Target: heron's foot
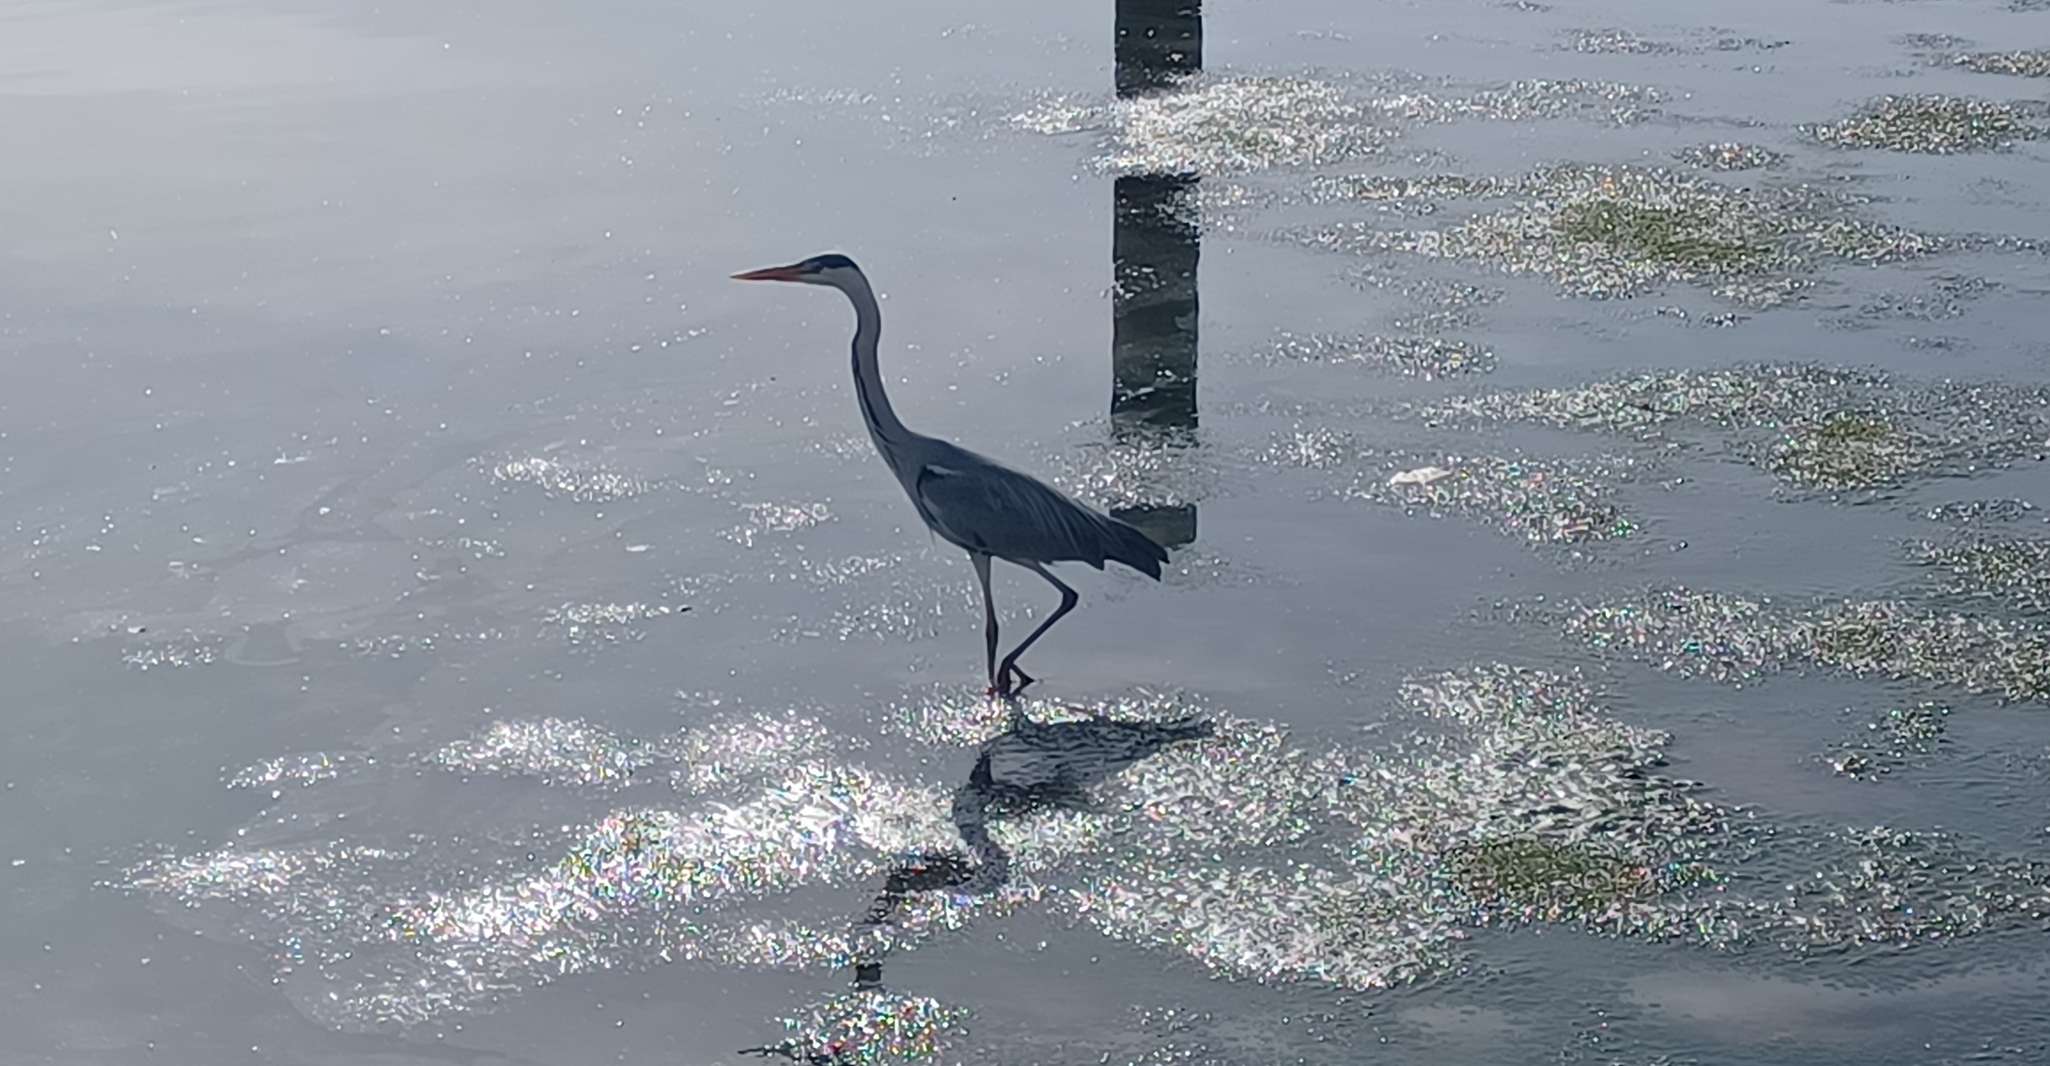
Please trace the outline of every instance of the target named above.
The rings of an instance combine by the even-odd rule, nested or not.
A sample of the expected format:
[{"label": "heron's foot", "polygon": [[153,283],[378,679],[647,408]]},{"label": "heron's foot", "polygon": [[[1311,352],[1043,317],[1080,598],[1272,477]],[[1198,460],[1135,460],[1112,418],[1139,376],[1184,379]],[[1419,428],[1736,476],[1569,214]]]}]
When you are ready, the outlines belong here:
[{"label": "heron's foot", "polygon": [[1026,688],[1038,680],[1011,664],[1005,664],[1000,670],[997,682],[986,690],[985,695],[992,698],[1010,699],[1022,694]]},{"label": "heron's foot", "polygon": [[[1025,672],[1013,662],[1005,662],[1001,668],[1000,689],[1007,695],[1019,695],[1038,680]],[[1011,684],[1014,677],[1016,684]]]}]

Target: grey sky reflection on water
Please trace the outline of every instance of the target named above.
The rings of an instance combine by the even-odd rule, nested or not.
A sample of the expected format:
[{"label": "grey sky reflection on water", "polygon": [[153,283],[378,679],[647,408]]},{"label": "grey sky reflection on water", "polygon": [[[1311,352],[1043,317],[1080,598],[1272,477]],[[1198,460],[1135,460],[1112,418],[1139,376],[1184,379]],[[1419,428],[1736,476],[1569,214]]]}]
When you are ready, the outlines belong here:
[{"label": "grey sky reflection on water", "polygon": [[[517,851],[525,825],[676,829],[708,812],[641,771],[628,794],[667,818],[613,816],[621,792],[536,778],[627,764],[711,714],[673,691],[807,714],[823,744],[865,735],[883,704],[957,675],[972,622],[957,559],[926,555],[873,455],[852,450],[838,306],[766,315],[726,293],[724,273],[797,249],[845,246],[893,290],[889,372],[932,429],[1005,455],[1162,447],[1226,466],[1279,433],[1405,449],[1420,464],[1516,444],[1581,453],[1588,434],[1375,422],[1365,403],[1516,394],[1749,359],[1880,366],[1905,378],[2040,378],[2033,267],[1981,254],[1826,272],[1814,301],[1705,330],[1710,298],[1687,287],[1592,306],[1487,261],[1374,260],[1390,278],[1502,287],[1463,329],[1500,358],[1485,383],[1393,381],[1345,364],[1235,364],[1276,330],[1376,330],[1390,300],[1344,280],[1357,261],[1196,227],[1178,199],[1237,180],[1284,193],[1323,176],[1401,175],[1409,148],[1229,172],[1101,175],[1068,140],[1016,137],[1001,120],[1054,94],[1115,108],[1159,87],[1129,32],[1107,50],[1104,5],[563,5],[25,4],[0,17],[0,114],[26,144],[0,181],[0,538],[11,731],[0,750],[0,960],[0,1060],[33,1064],[720,1061],[852,967],[756,968],[614,951],[632,924],[593,919],[584,968],[495,1012],[450,1010],[397,1035],[337,1034],[319,966],[291,945],[458,961],[429,976],[483,986],[526,979],[506,937],[393,945],[372,909],[459,889],[481,923],[510,883],[579,890],[559,850]],[[1208,978],[1186,950],[1254,952],[1329,915],[1286,910],[1300,882],[1220,878],[1206,909],[1161,907],[1205,881],[1191,850],[1098,892],[1132,942],[1101,944],[1069,908],[995,905],[888,961],[889,983],[976,1012],[972,1047],[1043,1061],[1186,1062],[1345,1061],[1382,1036],[1405,1061],[1835,1062],[1915,1041],[1936,1061],[2044,1044],[2041,1010],[2002,985],[2040,992],[2040,921],[2010,910],[1973,939],[1970,908],[2024,898],[2001,856],[2039,849],[2041,719],[1926,679],[1781,678],[1727,687],[1657,676],[1611,646],[1597,679],[1622,722],[1671,730],[1674,758],[1720,802],[1762,810],[1755,911],[1769,940],[1805,921],[1776,892],[1827,871],[1850,902],[1806,928],[1897,936],[1787,960],[1592,937],[1455,929],[1476,966],[1427,989],[1364,994]],[[1941,536],[1909,511],[1990,494],[2044,502],[2043,465],[1976,469],[1857,507],[1774,496],[1775,479],[1691,438],[1655,448],[1613,433],[1598,446],[1671,462],[1686,479],[1620,490],[1651,532],[1589,544],[1593,567],[1555,567],[1491,531],[1492,510],[1429,518],[1330,501],[1351,470],[1257,464],[1178,493],[1149,465],[1119,499],[1202,496],[1204,552],[1244,551],[1237,584],[1193,576],[1094,603],[1054,645],[1056,691],[1099,695],[1135,681],[1179,682],[1322,753],[1376,719],[1400,675],[1486,658],[1570,664],[1590,656],[1546,628],[1474,625],[1476,604],[1627,601],[1648,580],[1793,605],[1923,596],[1896,543]],[[1775,165],[1717,181],[1852,192],[1875,220],[1937,234],[1996,229],[2041,238],[2043,144],[1943,157],[1818,147],[1794,132],[1893,91],[2025,96],[2031,83],[1925,64],[1900,36],[1942,27],[1987,49],[2034,32],[1999,3],[1743,5],[1710,13],[1733,34],[1786,47],[1609,54],[1566,47],[1606,24],[1686,43],[1685,11],[1483,2],[1474,5],[1208,4],[1211,79],[1179,158],[1274,151],[1279,135],[1319,132],[1285,101],[1385,102],[1385,70],[1473,80],[1586,79],[1662,89],[1663,114],[1632,123],[1446,118],[1402,142],[1454,170],[1508,182],[1552,162],[1592,174],[1732,137]],[[888,731],[861,755],[900,782],[852,805],[922,818],[915,840],[884,833],[817,891],[729,900],[733,938],[796,914],[843,935],[900,850],[965,844],[945,815],[976,749]],[[1941,749],[1877,782],[1839,782],[1814,754],[1925,695],[1951,705]],[[142,851],[185,856],[233,899],[88,892]],[[401,866],[340,863],[332,885],[235,857],[343,856],[370,842],[432,841]],[[1112,776],[1111,794],[1228,765],[1229,745],[1178,745]],[[1826,835],[1876,821],[1994,836],[1928,860],[1904,839]],[[535,737],[526,776],[421,758]],[[1583,857],[1494,846],[1460,853],[1514,904],[1513,861]],[[1863,662],[1888,646],[1892,613],[1828,631]],[[1329,969],[1384,937],[1313,944],[1288,961]],[[1173,544],[1194,533],[1194,504],[1136,522]],[[1238,817],[1278,779],[1261,771],[1221,789]],[[1204,403],[1196,435],[1197,263],[1204,261]],[[724,538],[755,507],[818,517]],[[1450,228],[1476,208],[1452,197],[1428,205],[1439,219],[1388,224]],[[1190,5],[1123,3],[1124,22],[1196,15]],[[1860,311],[1891,293],[1940,320]],[[1462,796],[1491,761],[1430,780]],[[779,872],[681,852],[690,870]],[[1478,98],[1403,80],[1412,103]],[[1422,802],[1402,830],[1443,831],[1439,808]],[[1064,821],[992,819],[1000,840]],[[2009,585],[1969,617],[2029,606]],[[1906,923],[1896,902],[1963,909]],[[1248,235],[1301,220],[1249,211]],[[1349,1044],[1299,1020],[1345,1017]],[[1105,238],[1119,283],[1102,317]],[[1511,735],[1489,750],[1539,766]]]}]

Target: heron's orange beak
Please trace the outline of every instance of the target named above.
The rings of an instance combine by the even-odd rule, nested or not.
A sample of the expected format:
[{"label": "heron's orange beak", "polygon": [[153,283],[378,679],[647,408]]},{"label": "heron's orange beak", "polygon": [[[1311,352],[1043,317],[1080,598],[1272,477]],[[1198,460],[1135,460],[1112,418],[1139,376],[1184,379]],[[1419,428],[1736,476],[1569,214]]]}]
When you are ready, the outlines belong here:
[{"label": "heron's orange beak", "polygon": [[730,276],[736,280],[785,281],[795,281],[801,278],[801,264],[788,266],[765,268],[740,273]]}]

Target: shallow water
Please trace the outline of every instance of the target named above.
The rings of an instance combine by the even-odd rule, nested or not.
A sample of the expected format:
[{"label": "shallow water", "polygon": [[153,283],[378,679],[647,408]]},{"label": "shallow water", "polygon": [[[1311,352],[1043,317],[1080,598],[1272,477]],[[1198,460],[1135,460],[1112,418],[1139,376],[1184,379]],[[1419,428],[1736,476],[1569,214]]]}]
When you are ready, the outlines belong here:
[{"label": "shallow water", "polygon": [[[0,113],[23,147],[0,175],[0,678],[13,695],[0,766],[0,1058],[10,1063],[739,1063],[742,1050],[823,1063],[1763,1063],[2041,1061],[2050,1054],[2045,768],[2050,768],[2050,396],[2039,310],[2050,283],[2049,12],[2024,0],[1723,5],[1711,13],[1599,2],[1206,4],[1197,49],[1142,44],[1162,5],[506,5],[286,3],[22,4],[0,16]],[[846,307],[832,292],[729,283],[728,273],[834,249],[858,256],[885,298],[884,374],[908,423],[1009,460],[1128,517],[1174,548],[1164,582],[1073,568],[1084,603],[1025,660],[1044,680],[1013,719],[983,698],[972,570],[925,531],[865,439],[846,374]],[[1036,577],[998,567],[1008,634],[1054,606]]]}]

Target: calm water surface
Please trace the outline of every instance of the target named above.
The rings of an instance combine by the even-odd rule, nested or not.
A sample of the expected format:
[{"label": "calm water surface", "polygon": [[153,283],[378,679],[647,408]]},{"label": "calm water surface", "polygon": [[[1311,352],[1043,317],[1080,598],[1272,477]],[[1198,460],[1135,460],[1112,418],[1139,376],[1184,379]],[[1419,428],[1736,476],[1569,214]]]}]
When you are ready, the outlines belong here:
[{"label": "calm water surface", "polygon": [[[2048,1060],[2050,637],[2050,385],[2040,324],[2050,283],[2050,10],[2028,0],[1654,6],[1585,2],[1058,4],[230,3],[16,3],[0,16],[0,232],[0,683],[10,695],[0,762],[0,1058],[9,1063],[731,1063],[757,1053],[813,1063],[1800,1063]],[[1076,569],[1085,603],[1026,660],[1045,680],[1013,719],[980,697],[979,610],[969,566],[923,530],[864,437],[846,371],[847,308],[833,292],[729,283],[727,274],[833,249],[858,257],[885,297],[884,373],[906,422],[1007,459],[1127,516],[1175,548],[1165,582]],[[1037,578],[999,568],[1010,631],[1054,605]]]}]

